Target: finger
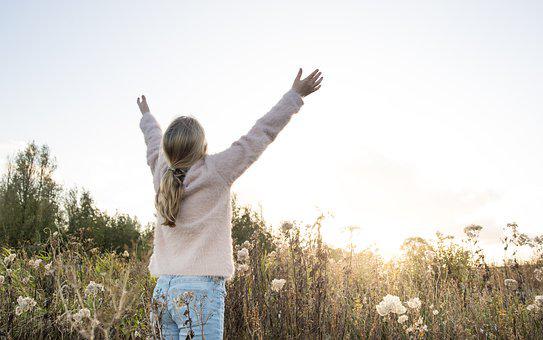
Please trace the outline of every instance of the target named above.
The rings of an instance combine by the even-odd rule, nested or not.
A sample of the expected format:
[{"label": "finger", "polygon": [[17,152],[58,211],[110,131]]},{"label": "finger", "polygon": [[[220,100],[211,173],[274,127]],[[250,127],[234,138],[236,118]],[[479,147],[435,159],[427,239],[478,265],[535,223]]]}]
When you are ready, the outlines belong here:
[{"label": "finger", "polygon": [[299,70],[295,79],[297,81],[299,81],[301,79],[302,73],[302,68],[299,68]]},{"label": "finger", "polygon": [[310,82],[313,84],[318,80],[322,73],[320,72],[319,72],[311,78]]},{"label": "finger", "polygon": [[142,95],[142,98],[143,102],[146,102],[146,98],[145,95]]},{"label": "finger", "polygon": [[316,86],[314,89],[313,89],[311,93],[315,92],[320,89],[321,85]]},{"label": "finger", "polygon": [[319,70],[317,69],[313,71],[309,76],[304,79],[304,81],[306,81],[312,78],[315,74],[319,72]]},{"label": "finger", "polygon": [[324,77],[320,77],[314,84],[314,86],[317,86],[322,82],[323,78]]}]

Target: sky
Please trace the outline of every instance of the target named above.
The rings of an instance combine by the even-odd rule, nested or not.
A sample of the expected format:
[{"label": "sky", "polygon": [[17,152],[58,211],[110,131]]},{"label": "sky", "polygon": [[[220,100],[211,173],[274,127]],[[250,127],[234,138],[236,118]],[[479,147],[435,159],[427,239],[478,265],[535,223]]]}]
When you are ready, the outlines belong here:
[{"label": "sky", "polygon": [[152,176],[145,162],[145,145],[139,126],[140,115],[135,100],[142,92],[147,96],[151,110],[164,129],[178,115],[192,114],[204,125],[211,153],[221,151],[241,136],[288,91],[299,67],[308,72],[317,67],[325,74],[322,89],[304,99],[305,105],[256,163],[232,186],[241,203],[253,206],[276,228],[284,219],[310,223],[322,212],[328,216],[322,228],[326,242],[343,247],[347,241],[346,226],[361,227],[353,238],[358,248],[376,247],[386,256],[397,254],[403,239],[413,236],[432,237],[436,231],[459,236],[467,224],[482,224],[482,244],[491,256],[499,254],[502,228],[509,222],[518,222],[520,230],[533,236],[541,232],[543,200],[543,105],[540,100],[543,87],[543,2],[533,1],[234,1],[92,1],[13,1],[5,3],[0,14],[1,65],[0,90],[1,105],[0,156],[4,170],[6,158],[33,140],[49,146],[58,163],[56,178],[65,187],[79,186],[91,191],[99,208],[136,215],[143,223],[154,220]]}]

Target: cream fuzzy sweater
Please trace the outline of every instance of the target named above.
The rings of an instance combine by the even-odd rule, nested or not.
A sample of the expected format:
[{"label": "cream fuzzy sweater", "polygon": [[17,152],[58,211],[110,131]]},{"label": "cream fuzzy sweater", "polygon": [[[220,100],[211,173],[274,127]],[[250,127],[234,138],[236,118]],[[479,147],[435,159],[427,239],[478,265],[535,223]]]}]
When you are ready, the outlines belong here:
[{"label": "cream fuzzy sweater", "polygon": [[[261,154],[287,124],[293,114],[297,113],[303,104],[302,98],[293,90],[289,90],[271,110],[257,121],[247,134],[243,136],[224,151],[214,154],[207,155],[195,163],[188,171],[184,181],[185,191],[181,202],[175,228],[162,225],[163,219],[158,213],[154,234],[154,246],[149,265],[150,274],[157,276],[162,274],[183,275],[210,275],[231,278],[234,273],[234,265],[231,232],[231,223],[232,213],[230,191],[233,183]],[[158,189],[160,181],[168,166],[161,147],[162,133],[160,126],[150,112],[143,114],[140,123],[147,147],[147,162],[152,170],[155,193]]]}]

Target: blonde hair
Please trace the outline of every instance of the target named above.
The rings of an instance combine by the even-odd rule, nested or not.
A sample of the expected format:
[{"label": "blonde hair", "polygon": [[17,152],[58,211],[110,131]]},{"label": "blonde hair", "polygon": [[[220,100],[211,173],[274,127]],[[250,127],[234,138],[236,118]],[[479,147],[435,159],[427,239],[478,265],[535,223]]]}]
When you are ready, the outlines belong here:
[{"label": "blonde hair", "polygon": [[195,118],[188,116],[182,116],[177,118],[169,125],[164,134],[162,145],[165,157],[169,165],[168,169],[161,179],[160,185],[156,195],[155,203],[157,211],[164,219],[163,225],[175,227],[175,223],[179,210],[180,202],[184,193],[183,180],[190,167],[204,156],[207,151],[207,144],[203,128]]}]

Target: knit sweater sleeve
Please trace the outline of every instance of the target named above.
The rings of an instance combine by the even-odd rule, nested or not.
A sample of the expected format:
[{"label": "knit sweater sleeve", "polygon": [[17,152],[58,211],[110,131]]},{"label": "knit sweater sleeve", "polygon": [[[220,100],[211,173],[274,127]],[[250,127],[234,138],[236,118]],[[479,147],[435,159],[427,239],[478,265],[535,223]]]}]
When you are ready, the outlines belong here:
[{"label": "knit sweater sleeve", "polygon": [[215,168],[224,180],[230,185],[252,164],[256,161],[270,143],[274,141],[279,132],[285,127],[290,120],[292,115],[298,112],[304,103],[301,96],[291,88],[269,112],[256,121],[255,125],[251,128],[249,132],[233,143],[226,150],[210,156],[214,161]]},{"label": "knit sweater sleeve", "polygon": [[140,122],[140,127],[143,133],[145,141],[147,148],[147,163],[150,168],[152,173],[154,174],[158,158],[161,145],[162,135],[162,131],[158,123],[154,117],[150,112],[147,112],[142,115]]}]

